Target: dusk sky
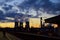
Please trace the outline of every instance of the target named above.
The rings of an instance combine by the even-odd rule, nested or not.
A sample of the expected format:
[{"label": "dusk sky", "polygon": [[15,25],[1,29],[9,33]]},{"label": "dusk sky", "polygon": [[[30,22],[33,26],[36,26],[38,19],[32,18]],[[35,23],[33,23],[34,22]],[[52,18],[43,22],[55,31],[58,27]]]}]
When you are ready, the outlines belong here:
[{"label": "dusk sky", "polygon": [[[26,17],[33,18],[38,18],[43,17],[43,19],[45,19],[59,15],[60,15],[60,0],[0,0],[0,20],[13,21],[14,21],[14,19],[16,15],[20,17],[19,20],[23,15],[26,19]],[[32,20],[32,19],[31,18],[31,20]]]},{"label": "dusk sky", "polygon": [[[48,18],[54,16],[59,15],[60,11],[60,7],[59,9],[60,5],[59,7],[60,3],[60,0],[48,0],[50,1],[44,0],[1,0],[0,3],[0,11],[3,12],[3,16],[5,13],[5,16],[7,16],[7,13],[13,12],[11,13],[15,12],[14,13],[18,13],[28,16],[30,15],[31,17],[47,17],[48,16]],[[8,15],[10,18],[11,16]],[[37,9],[38,9],[38,10],[37,11]],[[26,12],[27,12],[27,13],[26,14]],[[38,13],[37,14],[37,12],[38,12]],[[17,15],[18,15],[19,14],[17,14]],[[14,17],[13,16],[13,18],[14,18]],[[47,16],[46,16],[46,15],[47,15]]]}]

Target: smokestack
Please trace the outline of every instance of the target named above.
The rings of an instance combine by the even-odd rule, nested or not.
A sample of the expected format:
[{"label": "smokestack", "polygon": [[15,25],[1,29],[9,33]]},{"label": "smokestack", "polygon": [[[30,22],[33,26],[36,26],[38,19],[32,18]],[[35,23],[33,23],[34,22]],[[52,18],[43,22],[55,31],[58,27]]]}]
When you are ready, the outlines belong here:
[{"label": "smokestack", "polygon": [[26,26],[25,24],[26,30],[27,31],[29,31],[29,26],[30,28],[29,23],[29,18],[27,18],[29,17],[25,18]]},{"label": "smokestack", "polygon": [[29,21],[26,21],[26,25],[25,25],[28,30],[29,27]]},{"label": "smokestack", "polygon": [[18,18],[19,17],[15,16],[15,28],[18,28]]},{"label": "smokestack", "polygon": [[42,17],[40,18],[41,26],[42,28]]},{"label": "smokestack", "polygon": [[26,24],[26,28],[29,28],[29,18],[27,16],[25,19]]},{"label": "smokestack", "polygon": [[24,17],[23,15],[20,19],[20,28],[23,28]]},{"label": "smokestack", "polygon": [[20,28],[23,28],[23,22],[20,22]]}]

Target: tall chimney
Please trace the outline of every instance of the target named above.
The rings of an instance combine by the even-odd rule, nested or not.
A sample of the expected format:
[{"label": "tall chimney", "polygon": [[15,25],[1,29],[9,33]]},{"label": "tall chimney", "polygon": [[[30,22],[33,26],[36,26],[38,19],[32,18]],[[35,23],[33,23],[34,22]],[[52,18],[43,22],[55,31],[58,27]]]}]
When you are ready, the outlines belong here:
[{"label": "tall chimney", "polygon": [[42,28],[42,16],[40,19],[41,26]]},{"label": "tall chimney", "polygon": [[15,16],[15,28],[18,28],[18,18],[19,17]]}]

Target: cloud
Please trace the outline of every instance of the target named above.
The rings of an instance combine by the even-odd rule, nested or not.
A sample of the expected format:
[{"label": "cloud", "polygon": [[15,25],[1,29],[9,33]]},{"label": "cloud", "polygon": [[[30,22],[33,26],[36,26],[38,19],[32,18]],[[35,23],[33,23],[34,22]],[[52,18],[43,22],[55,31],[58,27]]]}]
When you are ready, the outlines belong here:
[{"label": "cloud", "polygon": [[32,15],[33,17],[37,15],[36,11],[34,9],[30,9],[28,15]]},{"label": "cloud", "polygon": [[21,7],[28,8],[33,7],[37,10],[40,10],[38,9],[42,7],[45,11],[49,12],[50,11],[54,11],[52,13],[58,10],[60,10],[59,8],[60,6],[59,7],[60,3],[56,4],[58,3],[53,3],[49,0],[35,0],[31,1],[33,0],[27,0],[29,1],[24,1],[21,5],[23,6]]},{"label": "cloud", "polygon": [[12,20],[14,20],[14,18],[9,17],[5,17],[5,19]]},{"label": "cloud", "polygon": [[51,2],[56,3],[60,3],[60,0],[50,0]]},{"label": "cloud", "polygon": [[57,16],[53,14],[49,14],[45,12],[46,13],[40,13],[42,14],[38,17],[43,17],[45,19],[50,18],[55,16]]},{"label": "cloud", "polygon": [[10,2],[6,2],[6,4],[16,6],[14,5],[18,5],[24,1],[25,0],[14,0]]},{"label": "cloud", "polygon": [[4,14],[5,12],[5,11],[0,5],[0,12],[1,10]]},{"label": "cloud", "polygon": [[[4,0],[0,1],[2,3],[4,4],[0,5],[0,9],[3,13],[7,13],[3,15],[5,15],[5,17],[10,17],[14,18],[15,15],[17,15],[21,17],[21,16],[30,17],[42,17],[40,16],[45,17],[51,17],[56,15],[60,15],[60,3],[52,3],[52,1],[47,0],[49,1],[43,0],[44,1],[40,0],[15,0],[11,1],[13,0],[9,1],[7,0],[3,1]],[[3,3],[3,2],[4,2],[5,3]]]}]

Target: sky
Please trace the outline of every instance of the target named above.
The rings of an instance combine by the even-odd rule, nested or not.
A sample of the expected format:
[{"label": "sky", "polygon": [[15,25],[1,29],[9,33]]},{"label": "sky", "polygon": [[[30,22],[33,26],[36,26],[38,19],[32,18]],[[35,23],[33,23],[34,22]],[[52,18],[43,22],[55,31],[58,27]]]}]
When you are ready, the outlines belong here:
[{"label": "sky", "polygon": [[[19,7],[17,7],[17,5],[20,6],[20,4],[24,5],[21,7],[27,6],[25,8],[29,6],[30,5],[31,7],[29,8],[33,11],[28,10],[31,11],[27,14],[31,15],[33,15],[34,16],[38,14],[36,14],[34,15],[35,12],[31,12],[36,10],[32,9],[34,8],[30,8],[34,5],[36,5],[36,3],[35,4],[31,2],[34,2],[34,0],[33,0],[30,2],[30,0],[26,1],[28,0],[1,0],[0,3],[2,3],[2,5],[3,5],[7,4],[8,5],[12,5],[13,6],[12,9],[9,10],[13,10],[11,11],[15,10],[13,11],[18,10],[18,12],[21,12]],[[58,0],[49,0],[53,3],[59,3],[60,1]],[[1,6],[0,5],[0,10],[4,11]],[[31,3],[33,4],[33,5],[28,4]],[[48,8],[45,9],[48,10],[50,8],[46,9]],[[25,5],[22,4],[26,3],[25,4]],[[38,5],[40,3],[37,4]],[[36,0],[35,1],[37,2]],[[3,4],[3,3],[4,3],[5,4]],[[4,5],[4,7],[5,7],[5,6]],[[39,6],[37,6],[37,7],[38,7]],[[42,10],[42,9],[41,8],[41,10]],[[6,11],[6,10],[5,9],[5,11]],[[26,9],[26,11],[27,11],[27,10]],[[24,12],[25,14],[25,11]],[[30,13],[31,13],[32,14],[30,14]],[[41,15],[40,14],[40,16],[41,16]]]},{"label": "sky", "polygon": [[12,5],[16,4],[16,5],[21,3],[25,0],[13,0],[12,2],[8,2],[6,3]]},{"label": "sky", "polygon": [[[54,14],[52,13],[52,11],[49,11],[49,13],[46,13],[46,10],[49,10],[49,8],[47,9],[47,4],[45,9],[45,12],[43,12],[44,11],[44,9],[42,8],[40,10],[42,10],[42,11],[39,11],[39,14],[36,13],[36,11],[33,8],[31,8],[33,5],[36,5],[36,3],[34,4],[34,2],[38,2],[37,7],[38,7],[39,4],[39,2],[38,2],[39,0],[36,1],[36,0],[32,0],[30,1],[30,0],[2,0],[0,2],[1,5],[4,5],[7,4],[7,6],[0,6],[0,10],[2,10],[3,12],[6,13],[6,10],[4,10],[4,8],[1,7],[6,7],[6,8],[9,8],[9,6],[8,5],[12,5],[13,6],[12,9],[9,9],[9,11],[8,12],[10,12],[11,11],[11,12],[17,12],[17,13],[20,13],[21,12],[22,14],[25,14],[27,10],[24,10],[24,12],[23,11],[20,11],[20,8],[19,7],[17,7],[17,5],[20,6],[20,4],[22,4],[22,7],[26,6],[25,8],[28,7],[30,5],[31,6],[29,10],[29,12],[28,15],[32,15],[33,17],[37,15],[42,16],[43,15],[43,16],[46,16],[46,14],[49,15],[50,18],[50,15],[54,16]],[[60,0],[50,0],[52,3],[60,3]],[[55,10],[54,5],[52,9],[56,14],[58,14],[59,10],[55,12],[54,10]],[[30,2],[31,4],[29,4]],[[32,6],[31,4],[33,4]],[[56,8],[57,10],[58,8]],[[41,13],[42,15],[40,15]],[[41,3],[42,4],[43,2]],[[54,10],[53,9],[54,8]],[[30,11],[30,10],[32,10]],[[32,2],[33,2],[33,3]],[[47,3],[48,4],[48,3]],[[12,11],[11,11],[12,10]],[[45,15],[44,15],[45,14]]]},{"label": "sky", "polygon": [[50,0],[51,2],[56,3],[60,3],[60,0]]},{"label": "sky", "polygon": [[[26,0],[1,0],[0,3],[4,2],[5,3],[11,4],[11,5],[15,3],[13,2],[21,3]],[[51,2],[56,3],[60,3],[60,0],[50,0]]]},{"label": "sky", "polygon": [[[43,19],[47,19],[47,18],[54,17],[54,16],[60,15],[60,7],[59,4],[60,4],[60,0],[49,0],[49,2],[43,0],[45,2],[41,2],[40,0],[0,0],[0,21],[2,18],[3,20],[11,21],[14,20],[15,15],[17,15],[21,17],[23,15],[26,17],[30,16],[30,18],[33,18],[34,17],[34,18],[40,18],[40,17],[43,17]],[[1,14],[1,12],[3,13]],[[30,19],[33,20],[33,19]],[[53,3],[51,4],[51,3]],[[46,3],[46,4],[45,3]],[[58,4],[58,5],[57,5]],[[38,13],[37,12],[38,12]],[[37,22],[36,23],[37,23]],[[38,23],[39,24],[39,23]],[[38,25],[39,26],[39,25]]]}]

